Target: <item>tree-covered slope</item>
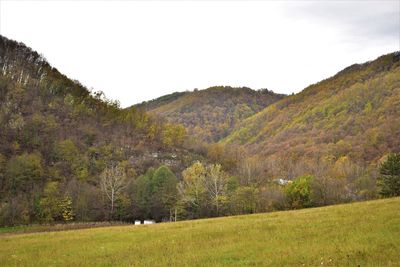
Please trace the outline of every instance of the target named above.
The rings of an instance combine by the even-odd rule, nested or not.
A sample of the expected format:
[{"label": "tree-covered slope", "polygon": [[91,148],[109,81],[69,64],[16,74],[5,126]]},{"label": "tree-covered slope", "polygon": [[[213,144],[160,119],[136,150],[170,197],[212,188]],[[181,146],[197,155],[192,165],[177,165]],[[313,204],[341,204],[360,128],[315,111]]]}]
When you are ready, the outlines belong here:
[{"label": "tree-covered slope", "polygon": [[[181,147],[185,137],[185,131],[182,126],[167,123],[150,115],[143,110],[138,108],[120,109],[117,102],[108,100],[101,92],[91,92],[78,82],[69,79],[54,68],[41,56],[36,52],[24,45],[0,36],[0,224],[9,225],[54,220],[50,214],[55,214],[49,206],[51,196],[68,196],[71,200],[76,220],[103,220],[109,216],[104,197],[100,187],[100,175],[107,166],[116,165],[123,167],[129,182],[152,166],[157,168],[163,163],[178,173],[192,162],[191,154]],[[126,192],[120,206],[123,216],[127,217],[132,210],[131,196]]]},{"label": "tree-covered slope", "polygon": [[355,160],[363,162],[373,161],[390,151],[400,151],[400,56],[398,52],[382,56],[375,60],[362,64],[355,64],[345,69],[334,76],[308,87],[298,94],[290,96],[269,106],[262,111],[247,119],[237,126],[234,132],[222,141],[226,144],[242,144],[250,154],[262,155],[264,158],[272,156],[280,158],[317,158],[321,156],[337,158],[346,155]]},{"label": "tree-covered slope", "polygon": [[238,88],[219,86],[210,88],[203,90],[196,90],[192,92],[184,92],[167,95],[151,101],[145,102],[139,105],[154,114],[160,115],[171,122],[183,124],[187,129],[190,135],[203,141],[210,142],[215,142],[228,135],[231,131],[239,122],[263,109],[269,105],[283,98],[285,95],[276,94],[271,91],[265,90],[256,91],[249,88]]},{"label": "tree-covered slope", "polygon": [[[400,147],[400,65],[399,54],[390,54],[368,63],[351,66],[333,77],[307,88],[299,94],[286,97],[266,90],[256,91],[246,88],[215,87],[200,91],[175,93],[126,109],[120,109],[118,102],[109,100],[100,92],[91,92],[79,83],[68,78],[54,68],[41,56],[24,45],[0,36],[0,225],[12,225],[47,222],[88,221],[152,219],[159,221],[250,213],[283,209],[315,206],[376,198],[378,193],[376,160],[390,152],[398,152]],[[219,140],[234,130],[235,131],[220,143],[204,145],[200,140],[211,142]],[[192,139],[186,139],[186,130],[180,123],[185,124]]]}]

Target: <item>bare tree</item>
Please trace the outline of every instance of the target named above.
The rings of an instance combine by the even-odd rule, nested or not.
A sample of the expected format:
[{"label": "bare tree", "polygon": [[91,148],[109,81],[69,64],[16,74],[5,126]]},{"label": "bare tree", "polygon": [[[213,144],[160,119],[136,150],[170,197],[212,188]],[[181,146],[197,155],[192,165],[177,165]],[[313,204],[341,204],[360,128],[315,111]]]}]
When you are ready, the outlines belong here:
[{"label": "bare tree", "polygon": [[248,157],[241,160],[238,165],[238,173],[240,176],[242,185],[250,185],[255,183],[260,182],[263,177],[265,167],[261,159],[255,157],[251,158]]},{"label": "bare tree", "polygon": [[214,164],[216,165],[211,165],[208,170],[206,181],[206,186],[210,196],[213,205],[215,205],[216,209],[217,216],[219,215],[220,209],[220,203],[222,203],[227,200],[226,199],[226,194],[228,177],[226,173],[222,170],[222,168],[220,164]]},{"label": "bare tree", "polygon": [[103,172],[101,175],[101,188],[102,190],[110,201],[111,207],[111,214],[115,213],[114,212],[114,209],[115,201],[123,189],[124,189],[126,180],[126,176],[125,172],[123,168],[119,166],[114,166],[110,167],[107,167]]}]

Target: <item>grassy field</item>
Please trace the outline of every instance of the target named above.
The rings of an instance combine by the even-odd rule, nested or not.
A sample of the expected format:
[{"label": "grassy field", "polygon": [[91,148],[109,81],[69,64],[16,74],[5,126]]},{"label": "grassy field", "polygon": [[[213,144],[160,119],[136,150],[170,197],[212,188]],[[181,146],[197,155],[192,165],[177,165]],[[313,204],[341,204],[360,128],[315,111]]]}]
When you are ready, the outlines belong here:
[{"label": "grassy field", "polygon": [[0,239],[3,234],[14,234],[29,233],[48,232],[72,230],[91,228],[100,227],[117,226],[130,225],[127,223],[115,221],[113,222],[80,222],[64,224],[44,224],[30,225],[0,228]]},{"label": "grassy field", "polygon": [[0,266],[219,266],[223,265],[234,266],[400,266],[400,198],[382,200],[293,211],[278,212],[263,214],[141,226],[119,226],[57,232],[22,234],[0,234]]}]

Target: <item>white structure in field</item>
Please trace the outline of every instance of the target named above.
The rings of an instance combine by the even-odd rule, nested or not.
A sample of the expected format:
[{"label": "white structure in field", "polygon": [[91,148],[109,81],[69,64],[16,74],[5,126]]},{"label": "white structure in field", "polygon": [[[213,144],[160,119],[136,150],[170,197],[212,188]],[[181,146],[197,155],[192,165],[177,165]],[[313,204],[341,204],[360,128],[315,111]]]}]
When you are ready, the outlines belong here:
[{"label": "white structure in field", "polygon": [[140,225],[141,223],[141,221],[139,220],[135,220],[134,225]]},{"label": "white structure in field", "polygon": [[277,184],[282,185],[286,185],[292,182],[291,180],[287,180],[282,178],[279,178],[274,180]]},{"label": "white structure in field", "polygon": [[156,222],[153,220],[144,220],[144,224],[146,225],[147,224],[153,224]]}]

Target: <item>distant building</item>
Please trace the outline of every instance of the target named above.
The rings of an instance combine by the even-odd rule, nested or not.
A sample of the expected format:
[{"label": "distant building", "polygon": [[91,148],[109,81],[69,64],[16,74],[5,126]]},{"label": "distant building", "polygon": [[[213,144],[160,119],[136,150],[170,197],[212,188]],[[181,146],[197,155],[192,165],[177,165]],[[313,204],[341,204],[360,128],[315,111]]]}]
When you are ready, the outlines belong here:
[{"label": "distant building", "polygon": [[145,226],[147,224],[155,224],[155,221],[153,220],[144,220],[144,222]]},{"label": "distant building", "polygon": [[140,225],[141,223],[141,221],[139,220],[135,220],[134,225]]},{"label": "distant building", "polygon": [[282,178],[278,178],[274,180],[274,182],[280,185],[286,185],[291,182],[291,180],[287,180]]}]

